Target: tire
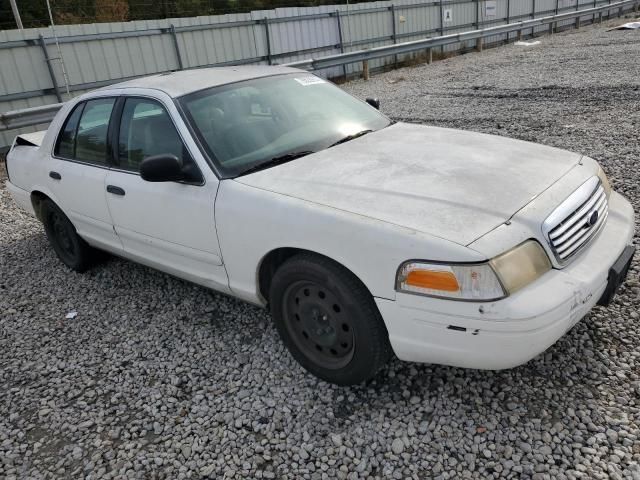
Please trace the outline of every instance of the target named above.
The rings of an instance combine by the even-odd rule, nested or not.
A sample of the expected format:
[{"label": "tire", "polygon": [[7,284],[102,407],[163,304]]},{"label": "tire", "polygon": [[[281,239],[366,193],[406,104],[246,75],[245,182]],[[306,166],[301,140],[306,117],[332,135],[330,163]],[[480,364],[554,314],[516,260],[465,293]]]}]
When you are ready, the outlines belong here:
[{"label": "tire", "polygon": [[277,270],[272,280],[269,294],[272,317],[283,342],[293,356],[307,371],[328,382],[340,385],[355,385],[371,379],[393,354],[384,322],[371,295],[359,279],[343,267],[324,257],[304,253],[290,258]]},{"label": "tire", "polygon": [[41,216],[46,235],[58,258],[68,267],[78,272],[83,272],[93,266],[99,256],[97,251],[88,245],[77,233],[74,226],[68,218],[56,204],[47,199],[43,201],[41,208]]}]

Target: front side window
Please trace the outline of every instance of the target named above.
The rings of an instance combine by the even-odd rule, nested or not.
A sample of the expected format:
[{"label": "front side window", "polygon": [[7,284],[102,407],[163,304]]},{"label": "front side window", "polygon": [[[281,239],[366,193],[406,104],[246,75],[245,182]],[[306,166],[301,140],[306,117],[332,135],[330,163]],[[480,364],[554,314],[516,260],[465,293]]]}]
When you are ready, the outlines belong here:
[{"label": "front side window", "polygon": [[390,122],[386,117],[365,103],[353,97],[334,85],[310,74],[302,73],[280,75],[256,79],[213,88],[187,95],[179,99],[186,117],[211,159],[225,177],[234,177],[274,160],[292,158],[300,154],[322,150],[349,136],[386,127]]},{"label": "front side window", "polygon": [[151,99],[134,97],[126,99],[123,110],[120,125],[118,145],[118,156],[120,168],[137,172],[142,161],[147,157],[164,154],[174,155],[180,159],[187,168],[194,164],[167,111],[157,102]]}]

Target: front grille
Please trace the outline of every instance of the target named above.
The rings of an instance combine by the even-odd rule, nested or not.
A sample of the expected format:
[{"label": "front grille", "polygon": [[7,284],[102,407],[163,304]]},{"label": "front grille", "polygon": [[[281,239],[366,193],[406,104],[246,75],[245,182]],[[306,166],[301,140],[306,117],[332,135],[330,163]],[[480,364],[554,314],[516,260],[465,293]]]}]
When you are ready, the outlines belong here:
[{"label": "front grille", "polygon": [[[593,238],[603,225],[608,215],[608,206],[607,197],[603,187],[596,177],[594,184],[587,183],[571,196],[547,219],[555,219],[554,225],[547,225],[549,243],[556,257],[561,263],[565,263]],[[563,217],[558,221],[559,213]]]}]

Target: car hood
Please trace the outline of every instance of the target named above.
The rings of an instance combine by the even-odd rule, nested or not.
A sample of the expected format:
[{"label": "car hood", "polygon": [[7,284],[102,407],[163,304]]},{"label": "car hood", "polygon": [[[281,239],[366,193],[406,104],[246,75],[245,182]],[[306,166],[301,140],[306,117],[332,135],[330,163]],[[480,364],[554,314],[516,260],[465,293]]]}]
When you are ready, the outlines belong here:
[{"label": "car hood", "polygon": [[581,155],[550,147],[488,134],[411,124],[397,123],[386,128],[291,162],[235,179],[244,184],[390,223],[466,245],[503,223],[564,175],[579,162]]}]

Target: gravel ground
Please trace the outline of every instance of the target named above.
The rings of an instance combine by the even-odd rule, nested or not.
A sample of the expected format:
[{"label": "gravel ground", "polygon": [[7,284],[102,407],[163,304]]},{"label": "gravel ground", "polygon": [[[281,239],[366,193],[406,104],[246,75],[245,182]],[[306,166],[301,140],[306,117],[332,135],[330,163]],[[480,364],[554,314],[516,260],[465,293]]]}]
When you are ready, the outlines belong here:
[{"label": "gravel ground", "polygon": [[[640,388],[639,264],[635,260],[627,286],[608,309],[598,308],[549,350],[522,367],[500,373],[393,362],[369,385],[352,388],[333,387],[306,374],[284,350],[265,311],[116,258],[82,276],[69,271],[53,256],[38,222],[16,210],[3,186],[0,195],[0,478],[358,478],[614,478],[640,478],[639,394]],[[640,32],[606,32],[603,27],[542,38],[542,45],[528,48],[509,46],[376,76],[369,83],[353,82],[344,88],[361,96],[379,96],[385,112],[396,119],[496,133],[576,150],[600,160],[616,188],[631,199],[640,211],[638,133],[640,126]],[[78,311],[75,319],[64,319],[69,311]]]}]

